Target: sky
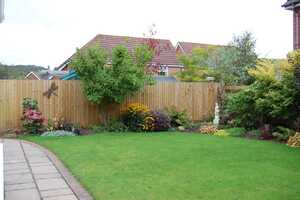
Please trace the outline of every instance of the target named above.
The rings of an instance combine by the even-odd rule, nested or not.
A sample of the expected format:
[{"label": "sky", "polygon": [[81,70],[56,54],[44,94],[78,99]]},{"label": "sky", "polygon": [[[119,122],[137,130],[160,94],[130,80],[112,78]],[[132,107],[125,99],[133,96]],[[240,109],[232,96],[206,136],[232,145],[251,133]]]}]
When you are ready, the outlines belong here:
[{"label": "sky", "polygon": [[152,24],[156,24],[157,38],[170,39],[175,46],[177,41],[182,41],[215,44],[226,44],[231,41],[234,34],[239,34],[245,31],[252,31],[257,41],[257,51],[260,57],[279,58],[284,58],[288,52],[292,50],[292,12],[284,10],[281,6],[286,0],[183,0],[78,0],[5,0],[5,20],[0,26],[0,62],[6,64],[32,64],[44,66],[57,67],[75,52],[76,48],[82,46],[98,34],[120,35],[142,37]]}]

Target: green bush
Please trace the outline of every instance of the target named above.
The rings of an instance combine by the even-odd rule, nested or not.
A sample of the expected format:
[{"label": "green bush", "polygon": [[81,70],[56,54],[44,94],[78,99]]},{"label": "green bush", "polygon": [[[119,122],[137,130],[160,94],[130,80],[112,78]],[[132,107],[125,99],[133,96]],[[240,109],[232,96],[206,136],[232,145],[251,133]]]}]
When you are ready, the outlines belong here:
[{"label": "green bush", "polygon": [[38,109],[38,104],[37,100],[33,99],[26,97],[28,98],[24,98],[22,102],[23,110],[27,109],[31,109],[36,110]]},{"label": "green bush", "polygon": [[240,128],[236,127],[238,128],[233,128],[225,129],[226,131],[229,135],[229,136],[238,137],[244,136],[246,132],[246,129],[244,128]]},{"label": "green bush", "polygon": [[97,133],[110,132],[126,132],[128,131],[128,127],[121,121],[117,120],[111,120],[105,124],[98,126],[92,126],[92,128],[91,128],[93,133]]},{"label": "green bush", "polygon": [[250,128],[257,128],[263,126],[263,124],[279,125],[290,126],[298,116],[299,101],[298,100],[300,96],[295,85],[295,79],[293,71],[293,68],[283,63],[279,66],[267,61],[261,61],[257,66],[255,70],[250,70],[249,73],[256,81],[246,89],[234,94],[228,96],[225,106],[225,111],[228,116],[231,116],[231,120],[228,123],[236,126]]},{"label": "green bush", "polygon": [[272,134],[276,139],[277,140],[282,142],[286,142],[289,138],[290,136],[294,136],[296,132],[293,130],[285,127],[279,126],[277,128],[276,126],[275,132],[272,133]]},{"label": "green bush", "polygon": [[167,108],[166,110],[171,120],[171,126],[174,127],[184,126],[188,126],[190,119],[186,110],[180,110],[178,109],[174,106]]}]

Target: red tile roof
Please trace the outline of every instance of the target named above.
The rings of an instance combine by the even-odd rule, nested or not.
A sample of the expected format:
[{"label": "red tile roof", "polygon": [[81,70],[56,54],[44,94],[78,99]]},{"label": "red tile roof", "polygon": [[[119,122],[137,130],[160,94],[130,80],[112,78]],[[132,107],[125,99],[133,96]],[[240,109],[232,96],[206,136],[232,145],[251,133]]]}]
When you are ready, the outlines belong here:
[{"label": "red tile roof", "polygon": [[225,47],[222,45],[206,44],[200,43],[184,42],[178,42],[177,44],[177,48],[180,48],[181,52],[185,54],[189,54],[193,52],[191,51],[196,48],[200,48],[217,47]]},{"label": "red tile roof", "polygon": [[[103,48],[110,54],[113,48],[118,45],[123,45],[128,48],[129,52],[133,52],[135,48],[136,47],[142,44],[146,44],[147,42],[147,38],[132,37],[124,36],[116,36],[99,34],[91,40],[81,48],[82,50],[90,47],[98,45]],[[182,66],[179,62],[176,57],[176,53],[175,49],[170,40],[164,39],[154,39],[159,42],[159,46],[160,46],[162,50],[160,51],[159,55],[155,55],[152,60],[151,63],[159,63],[162,65],[177,66]],[[67,62],[65,62],[60,66],[62,66]],[[62,67],[58,67],[59,70]],[[168,48],[163,48],[166,47]]]}]

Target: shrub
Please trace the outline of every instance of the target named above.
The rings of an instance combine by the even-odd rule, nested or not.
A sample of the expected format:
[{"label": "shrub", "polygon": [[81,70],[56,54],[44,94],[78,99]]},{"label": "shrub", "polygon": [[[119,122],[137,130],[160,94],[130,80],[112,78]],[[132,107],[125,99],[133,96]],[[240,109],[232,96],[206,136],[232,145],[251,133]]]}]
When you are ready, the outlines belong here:
[{"label": "shrub", "polygon": [[22,103],[23,107],[23,110],[31,109],[34,110],[38,110],[38,104],[37,100],[29,98],[24,98]]},{"label": "shrub", "polygon": [[228,97],[225,107],[226,113],[233,118],[231,122],[234,126],[240,126],[248,128],[259,128],[265,124],[290,126],[299,114],[298,114],[297,110],[299,107],[299,100],[300,95],[295,86],[295,79],[292,68],[284,63],[278,66],[268,61],[260,61],[255,70],[250,70],[249,73],[256,81],[246,89],[239,92]]},{"label": "shrub", "polygon": [[217,132],[219,130],[217,128],[212,125],[208,125],[201,127],[199,130],[200,133],[205,134],[213,134]]},{"label": "shrub", "polygon": [[114,119],[109,121],[105,124],[94,126],[91,127],[93,133],[97,133],[112,132],[126,132],[128,131],[128,127],[121,121],[117,120]]},{"label": "shrub", "polygon": [[275,132],[272,133],[272,134],[276,139],[277,140],[281,142],[286,142],[289,138],[289,137],[294,135],[295,133],[295,131],[291,129],[285,127],[279,126],[277,128],[276,126]]},{"label": "shrub", "polygon": [[226,137],[230,135],[226,130],[220,130],[216,132],[215,131],[214,135],[222,137]]},{"label": "shrub", "polygon": [[155,121],[153,117],[152,117],[150,113],[146,113],[142,126],[142,130],[145,131],[154,131]]},{"label": "shrub", "polygon": [[56,116],[52,119],[48,119],[47,130],[48,131],[63,130],[73,132],[78,132],[78,130],[80,127],[80,125],[76,124],[66,121],[64,117],[60,117]]},{"label": "shrub", "polygon": [[53,119],[48,119],[47,130],[49,131],[60,130],[64,130],[65,119],[62,117],[55,116]]},{"label": "shrub", "polygon": [[105,125],[105,130],[109,132],[126,132],[128,128],[127,127],[123,122],[116,120],[110,120],[106,126]]},{"label": "shrub", "polygon": [[150,110],[146,105],[138,103],[131,103],[133,104],[129,104],[126,109],[122,112],[122,116],[121,116],[123,123],[127,126],[129,130],[134,131],[148,131],[153,129],[154,125],[154,120],[151,116],[150,114]]},{"label": "shrub", "polygon": [[244,136],[248,138],[255,139],[259,139],[261,136],[262,132],[260,130],[256,129],[248,131],[247,131]]},{"label": "shrub", "polygon": [[154,131],[165,131],[169,130],[169,129],[171,126],[171,120],[169,116],[167,115],[168,114],[162,111],[158,111],[158,110],[156,111],[152,111],[151,114],[152,118],[153,116],[154,122]]},{"label": "shrub", "polygon": [[235,128],[230,128],[226,130],[229,134],[231,136],[235,137],[239,137],[244,136],[245,132],[246,134],[246,130],[245,128],[241,128],[237,127]]},{"label": "shrub", "polygon": [[225,136],[239,137],[244,136],[246,132],[246,129],[242,128],[227,128],[229,129],[218,130],[218,131],[214,133],[214,135],[218,136],[227,137]]},{"label": "shrub", "polygon": [[188,125],[190,120],[188,114],[186,110],[179,110],[174,106],[167,108],[166,110],[171,120],[171,126],[173,127],[186,126]]},{"label": "shrub", "polygon": [[61,130],[58,130],[54,131],[49,131],[45,132],[40,136],[76,136],[76,134],[72,132]]},{"label": "shrub", "polygon": [[44,126],[43,124],[44,120],[44,119],[41,112],[39,111],[38,110],[38,106],[37,101],[29,98],[24,98],[22,105],[23,105],[23,115],[21,119],[22,119],[22,126],[25,132],[31,134],[38,134],[43,130]]},{"label": "shrub", "polygon": [[293,147],[300,147],[300,133],[296,133],[295,135],[290,137],[287,143],[288,146]]}]

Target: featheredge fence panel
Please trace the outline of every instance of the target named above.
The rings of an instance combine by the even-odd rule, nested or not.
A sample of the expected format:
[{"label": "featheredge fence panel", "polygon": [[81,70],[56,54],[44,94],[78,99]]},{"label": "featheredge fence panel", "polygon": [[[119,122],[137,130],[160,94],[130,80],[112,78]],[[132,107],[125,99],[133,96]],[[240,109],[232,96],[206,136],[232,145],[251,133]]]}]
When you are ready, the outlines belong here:
[{"label": "featheredge fence panel", "polygon": [[101,121],[100,116],[100,109],[104,109],[114,117],[119,116],[122,110],[130,103],[139,102],[147,105],[152,109],[163,109],[167,107],[174,106],[180,109],[186,109],[192,120],[202,120],[213,116],[215,103],[217,99],[218,87],[220,86],[216,83],[176,83],[160,82],[151,86],[147,86],[141,91],[136,93],[134,96],[126,98],[122,104],[112,104],[105,107],[101,107],[88,102],[81,89],[80,82],[76,80],[72,81],[52,80],[0,80],[0,128],[16,128],[21,126],[22,108],[22,101],[26,96],[37,100],[39,104],[39,109],[47,120],[56,116],[63,117],[68,121],[79,124],[83,126],[87,126],[97,124]]}]

